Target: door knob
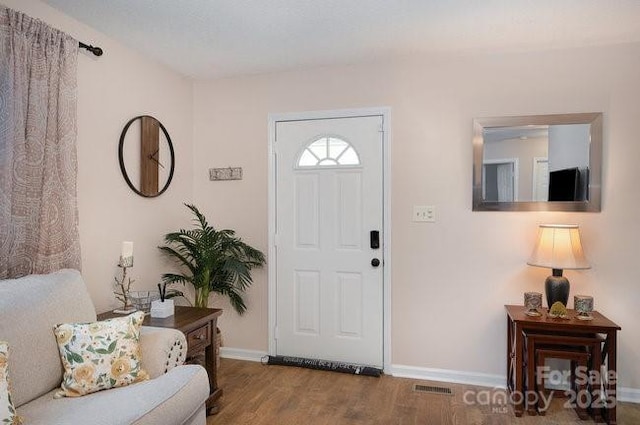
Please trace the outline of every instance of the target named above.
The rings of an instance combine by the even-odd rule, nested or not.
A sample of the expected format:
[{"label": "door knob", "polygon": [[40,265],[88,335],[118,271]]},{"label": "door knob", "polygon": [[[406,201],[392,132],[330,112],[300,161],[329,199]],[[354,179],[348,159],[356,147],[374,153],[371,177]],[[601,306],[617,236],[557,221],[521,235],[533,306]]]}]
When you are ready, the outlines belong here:
[{"label": "door knob", "polygon": [[380,264],[380,260],[377,258],[373,258],[371,261],[371,265],[374,267],[378,267]]}]

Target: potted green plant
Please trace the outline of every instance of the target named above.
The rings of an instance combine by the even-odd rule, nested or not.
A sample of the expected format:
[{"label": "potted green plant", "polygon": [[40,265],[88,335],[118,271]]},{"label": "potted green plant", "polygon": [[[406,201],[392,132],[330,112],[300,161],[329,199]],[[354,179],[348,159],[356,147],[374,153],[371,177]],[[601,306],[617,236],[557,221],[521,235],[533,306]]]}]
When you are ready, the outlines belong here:
[{"label": "potted green plant", "polygon": [[[251,269],[265,265],[265,257],[262,252],[245,243],[230,229],[217,230],[208,223],[204,215],[193,205],[185,204],[195,215],[194,221],[196,225],[193,229],[186,230],[182,229],[165,235],[164,240],[166,245],[158,248],[165,254],[177,261],[184,273],[166,273],[162,275],[163,283],[167,285],[176,283],[191,284],[195,292],[195,299],[192,305],[198,307],[207,307],[210,294],[215,293],[228,297],[233,308],[241,315],[246,311],[246,305],[243,298],[244,293],[252,283]],[[173,290],[173,295],[184,295],[179,291]]]}]

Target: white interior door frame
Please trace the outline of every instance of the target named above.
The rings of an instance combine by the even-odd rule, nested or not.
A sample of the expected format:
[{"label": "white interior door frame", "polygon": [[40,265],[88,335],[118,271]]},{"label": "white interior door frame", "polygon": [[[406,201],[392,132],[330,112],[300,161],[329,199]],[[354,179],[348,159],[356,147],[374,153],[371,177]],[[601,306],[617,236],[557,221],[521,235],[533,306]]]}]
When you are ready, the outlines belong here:
[{"label": "white interior door frame", "polygon": [[[496,165],[511,164],[513,172],[512,180],[513,184],[513,201],[519,201],[519,158],[502,158],[504,159],[499,159],[483,160],[483,166],[488,165]],[[485,197],[484,188],[486,187],[486,183],[484,180],[486,176],[484,169],[482,174],[483,178],[483,198]]]},{"label": "white interior door frame", "polygon": [[382,116],[383,120],[383,254],[384,261],[383,280],[383,358],[385,373],[390,373],[391,363],[391,260],[390,244],[391,240],[391,216],[390,199],[391,177],[391,160],[390,155],[391,149],[390,126],[391,110],[388,106],[367,108],[268,114],[268,138],[269,142],[268,151],[268,238],[268,300],[269,354],[273,356],[276,352],[276,341],[275,337],[277,300],[276,293],[277,288],[276,283],[277,262],[275,241],[276,221],[276,158],[274,149],[276,138],[276,123],[286,121],[298,121],[318,119],[344,118],[374,116]]}]

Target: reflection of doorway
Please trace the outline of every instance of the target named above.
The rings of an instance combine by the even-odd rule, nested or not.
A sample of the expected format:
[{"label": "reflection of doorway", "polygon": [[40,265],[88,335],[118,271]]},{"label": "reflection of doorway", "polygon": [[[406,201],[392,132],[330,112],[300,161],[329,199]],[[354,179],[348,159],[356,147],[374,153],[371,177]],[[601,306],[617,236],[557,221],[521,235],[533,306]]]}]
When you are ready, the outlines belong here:
[{"label": "reflection of doorway", "polygon": [[491,202],[510,202],[518,200],[518,158],[506,158],[508,159],[487,160],[483,162],[483,200]]},{"label": "reflection of doorway", "polygon": [[549,181],[549,171],[548,158],[544,157],[533,157],[533,201],[548,201]]}]

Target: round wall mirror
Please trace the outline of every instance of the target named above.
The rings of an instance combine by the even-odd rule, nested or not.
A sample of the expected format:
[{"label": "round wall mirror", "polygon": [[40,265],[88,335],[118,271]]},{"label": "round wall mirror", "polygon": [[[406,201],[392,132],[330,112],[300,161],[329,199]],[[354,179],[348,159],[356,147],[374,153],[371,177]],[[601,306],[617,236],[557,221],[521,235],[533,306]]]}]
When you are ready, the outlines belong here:
[{"label": "round wall mirror", "polygon": [[166,128],[154,117],[147,115],[133,117],[124,127],[120,137],[119,146],[119,161],[122,174],[129,187],[137,194],[144,197],[156,197],[162,194],[169,186],[173,176],[175,165],[175,157],[172,143]]}]

